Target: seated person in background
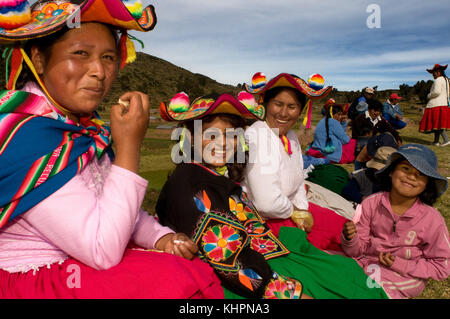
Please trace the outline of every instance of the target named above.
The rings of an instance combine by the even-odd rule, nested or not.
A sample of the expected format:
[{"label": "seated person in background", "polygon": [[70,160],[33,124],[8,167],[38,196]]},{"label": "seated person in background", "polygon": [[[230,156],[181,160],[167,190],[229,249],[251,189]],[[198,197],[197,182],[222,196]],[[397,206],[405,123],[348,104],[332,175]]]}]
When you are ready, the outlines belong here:
[{"label": "seated person in background", "polygon": [[348,200],[355,202],[359,204],[367,197],[379,191],[380,190],[376,183],[375,176],[376,172],[384,167],[388,158],[391,153],[395,152],[397,148],[389,146],[382,146],[377,149],[374,157],[368,161],[365,168],[355,171],[350,174],[350,179],[346,186],[342,190],[342,196]]},{"label": "seated person in background", "polygon": [[343,104],[337,104],[335,100],[332,98],[330,98],[324,105],[321,111],[322,116],[326,116],[326,114],[330,108],[330,106],[334,106],[333,107],[336,105],[342,107],[343,113],[342,117],[341,118],[341,124],[346,128],[348,125],[349,120],[347,115],[349,108],[349,103]]},{"label": "seated person in background", "polygon": [[373,135],[372,131],[375,126],[376,125],[383,120],[381,114],[383,107],[380,101],[374,99],[368,100],[368,109],[363,113],[358,115],[352,122],[352,139],[356,140],[355,156],[357,156],[359,153],[367,143],[369,138]]},{"label": "seated person in background", "polygon": [[[345,131],[349,123],[348,122],[347,112],[349,105],[350,104],[336,104],[336,101],[332,98],[330,98],[324,105],[321,111],[321,113],[324,117],[328,113],[331,106],[335,107],[337,105],[338,107],[342,107],[343,112],[341,117],[340,118],[340,122]],[[329,159],[325,157],[319,158],[311,156],[307,154],[302,154],[303,157],[304,169],[307,169],[311,165],[316,167],[317,166],[325,164],[330,164],[330,160]]]},{"label": "seated person in background", "polygon": [[399,101],[403,98],[394,93],[392,94],[391,94],[389,98],[383,105],[383,117],[392,125],[394,129],[400,129],[405,128],[406,124],[402,119],[403,117],[402,112],[399,105]]},{"label": "seated person in background", "polygon": [[398,131],[393,128],[392,125],[383,118],[382,117],[382,121],[379,122],[373,127],[372,132],[372,136],[373,136],[379,135],[385,133],[390,133],[394,138],[396,142],[400,147],[403,142],[403,141]]},{"label": "seated person in background", "polygon": [[367,111],[369,101],[372,100],[374,95],[375,91],[374,89],[370,87],[365,87],[367,88],[364,88],[361,96],[354,100],[350,106],[348,111],[348,115],[349,119],[353,121],[358,115],[363,114]]},{"label": "seated person in background", "polygon": [[355,171],[366,167],[366,163],[372,158],[374,157],[377,149],[382,146],[389,146],[393,147],[397,149],[402,144],[402,140],[396,131],[392,129],[394,131],[392,132],[386,128],[393,128],[385,121],[384,121],[377,124],[373,130],[373,137],[369,138],[368,142],[357,156],[354,163],[355,165]]},{"label": "seated person in background", "polygon": [[346,116],[341,105],[335,104],[334,106],[330,106],[326,113],[326,115],[317,125],[314,134],[314,140],[311,146],[307,151],[306,154],[313,157],[326,158],[332,163],[337,163],[342,164],[354,162],[354,152],[356,141],[350,138],[346,133],[345,128],[346,124],[343,125],[342,121]]}]

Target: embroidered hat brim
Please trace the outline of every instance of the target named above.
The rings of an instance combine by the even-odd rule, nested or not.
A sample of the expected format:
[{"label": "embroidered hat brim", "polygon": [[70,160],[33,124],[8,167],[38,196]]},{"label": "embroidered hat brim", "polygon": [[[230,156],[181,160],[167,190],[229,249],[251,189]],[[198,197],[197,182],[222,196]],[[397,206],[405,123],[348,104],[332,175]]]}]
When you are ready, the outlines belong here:
[{"label": "embroidered hat brim", "polygon": [[255,104],[253,105],[246,105],[231,95],[229,94],[222,94],[217,99],[210,97],[202,97],[198,98],[191,104],[184,107],[185,109],[181,110],[177,109],[170,104],[168,105],[161,103],[160,108],[160,114],[163,119],[167,121],[181,122],[183,121],[199,119],[210,114],[234,114],[250,120],[263,120],[265,113],[265,109],[261,106]]},{"label": "embroidered hat brim", "polygon": [[98,22],[108,24],[124,30],[149,31],[153,29],[157,22],[154,8],[151,4],[144,9],[132,12],[134,7],[130,5],[127,7],[123,1],[117,0],[77,0],[67,1],[55,0],[53,1],[41,1],[34,4],[31,8],[31,21],[21,27],[9,30],[4,29],[0,29],[0,43],[5,44],[28,40],[45,36],[56,32],[65,26],[72,27],[77,27],[77,22]]},{"label": "embroidered hat brim", "polygon": [[307,82],[300,78],[287,73],[282,73],[277,76],[269,81],[266,85],[258,87],[254,87],[250,85],[245,84],[245,88],[249,93],[253,94],[264,95],[265,92],[273,88],[278,87],[290,87],[300,91],[301,93],[305,94],[308,99],[317,99],[325,97],[332,91],[332,86],[328,86],[323,88],[319,90],[316,90],[310,87]]}]

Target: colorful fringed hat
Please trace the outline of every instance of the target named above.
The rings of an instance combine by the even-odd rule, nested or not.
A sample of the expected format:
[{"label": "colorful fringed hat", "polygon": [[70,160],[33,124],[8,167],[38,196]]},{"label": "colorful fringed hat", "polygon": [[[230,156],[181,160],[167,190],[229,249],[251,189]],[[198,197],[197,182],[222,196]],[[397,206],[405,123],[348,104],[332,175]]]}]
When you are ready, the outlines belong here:
[{"label": "colorful fringed hat", "polygon": [[114,26],[120,29],[127,30],[148,31],[154,28],[156,24],[156,17],[153,5],[143,8],[141,1],[101,0],[75,0],[69,1],[63,0],[43,1],[39,1],[31,7],[31,14],[26,14],[30,9],[27,1],[17,0],[0,1],[0,43],[8,43],[37,38],[56,32],[65,25],[69,27],[76,27],[76,22],[100,22]]},{"label": "colorful fringed hat", "polygon": [[168,107],[165,103],[161,103],[160,108],[160,115],[163,120],[171,122],[179,122],[198,119],[211,114],[234,114],[250,120],[263,120],[265,113],[265,108],[257,104],[256,101],[252,95],[244,91],[243,91],[238,94],[237,99],[230,94],[221,94],[223,95],[213,94],[197,98],[191,105],[187,94],[183,92],[177,93],[170,101]]},{"label": "colorful fringed hat", "polygon": [[[260,75],[263,73],[257,72],[253,77],[252,81],[252,85],[245,84],[245,87],[248,92],[252,94],[257,94],[263,96],[265,92],[273,88],[278,87],[290,87],[300,91],[302,93],[309,99],[318,99],[327,96],[331,92],[332,88],[331,86],[323,87],[321,89],[317,90],[312,87],[305,81],[298,76],[286,73],[282,73],[272,79],[268,82],[265,81],[265,76],[263,77]],[[255,77],[259,78],[258,79],[258,86],[255,86]],[[310,78],[316,80],[317,80],[319,75],[315,74],[315,78]]]},{"label": "colorful fringed hat", "polygon": [[107,24],[115,27],[122,32],[119,42],[121,53],[121,68],[135,60],[136,56],[134,45],[126,31],[133,30],[146,32],[152,30],[157,22],[154,8],[151,4],[143,9],[141,1],[99,0],[68,0],[38,1],[30,7],[27,1],[19,0],[0,0],[0,44],[9,45],[13,47],[6,56],[7,60],[11,62],[11,71],[7,85],[7,89],[15,89],[15,83],[21,71],[23,60],[34,70],[22,46],[25,41],[49,35],[58,31],[65,27],[72,28],[79,27],[80,22],[98,22]]},{"label": "colorful fringed hat", "polygon": [[244,84],[246,91],[252,94],[257,94],[259,97],[258,104],[262,105],[264,98],[264,94],[269,90],[276,87],[289,87],[299,91],[306,96],[306,102],[304,108],[306,110],[306,114],[302,124],[309,129],[311,122],[312,100],[326,97],[332,90],[332,86],[324,87],[324,78],[319,74],[314,74],[310,76],[308,82],[295,75],[286,73],[282,73],[267,82],[264,73],[258,72],[253,76],[251,85]]}]

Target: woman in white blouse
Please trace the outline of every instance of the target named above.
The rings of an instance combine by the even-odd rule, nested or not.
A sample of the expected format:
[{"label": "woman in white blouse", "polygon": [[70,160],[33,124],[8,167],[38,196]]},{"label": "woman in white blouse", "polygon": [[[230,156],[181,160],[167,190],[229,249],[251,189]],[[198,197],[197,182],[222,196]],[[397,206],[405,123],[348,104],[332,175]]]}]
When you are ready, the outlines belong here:
[{"label": "woman in white blouse", "polygon": [[292,128],[299,119],[303,108],[308,105],[310,99],[319,98],[328,95],[332,88],[328,87],[318,90],[313,89],[303,80],[293,75],[282,73],[271,80],[265,85],[258,88],[246,86],[247,91],[258,95],[266,110],[266,121],[259,121],[250,126],[245,133],[249,148],[250,158],[246,170],[246,175],[243,185],[248,195],[262,216],[277,235],[280,226],[298,227],[308,232],[308,239],[312,244],[321,249],[340,250],[340,241],[339,236],[346,219],[330,210],[308,202],[303,172],[303,163],[301,147],[297,136]]},{"label": "woman in white blouse", "polygon": [[[450,141],[445,131],[450,128],[450,98],[449,94],[450,88],[450,83],[444,71],[445,71],[448,65],[444,66],[437,64],[431,69],[426,70],[433,75],[434,82],[428,95],[428,102],[422,118],[420,122],[419,131],[423,133],[434,133],[434,140],[433,144],[436,146],[445,146],[450,145]],[[443,138],[443,143],[438,142],[441,135]]]}]

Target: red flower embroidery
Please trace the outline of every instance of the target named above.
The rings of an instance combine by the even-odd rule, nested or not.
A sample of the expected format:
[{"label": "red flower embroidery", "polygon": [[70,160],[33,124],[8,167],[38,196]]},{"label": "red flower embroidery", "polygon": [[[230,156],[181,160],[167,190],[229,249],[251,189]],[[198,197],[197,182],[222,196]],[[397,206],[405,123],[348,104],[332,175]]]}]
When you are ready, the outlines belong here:
[{"label": "red flower embroidery", "polygon": [[216,226],[209,228],[205,234],[202,239],[204,249],[209,258],[217,262],[224,260],[228,258],[241,247],[242,243],[239,235],[232,227],[224,225],[226,226]]},{"label": "red flower embroidery", "polygon": [[252,249],[262,254],[266,254],[276,250],[277,249],[277,245],[271,240],[262,238],[252,238],[251,243],[251,245]]}]

